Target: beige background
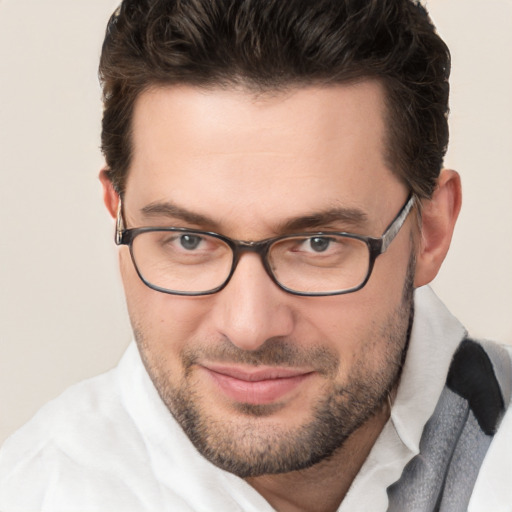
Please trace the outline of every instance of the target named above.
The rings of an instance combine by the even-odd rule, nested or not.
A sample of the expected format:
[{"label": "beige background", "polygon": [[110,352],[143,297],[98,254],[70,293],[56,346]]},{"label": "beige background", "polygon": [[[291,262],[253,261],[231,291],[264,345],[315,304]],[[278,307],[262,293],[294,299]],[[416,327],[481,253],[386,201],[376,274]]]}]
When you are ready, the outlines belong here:
[{"label": "beige background", "polygon": [[[96,67],[105,25],[118,0],[0,0],[0,441],[30,417],[43,404],[74,382],[113,367],[131,337],[117,272],[112,223],[103,210],[97,173],[102,163],[99,147],[100,92],[96,77]],[[449,258],[433,287],[472,333],[512,344],[512,0],[429,0],[430,12],[453,53],[451,145],[446,164],[462,172],[464,187],[464,206]]]}]

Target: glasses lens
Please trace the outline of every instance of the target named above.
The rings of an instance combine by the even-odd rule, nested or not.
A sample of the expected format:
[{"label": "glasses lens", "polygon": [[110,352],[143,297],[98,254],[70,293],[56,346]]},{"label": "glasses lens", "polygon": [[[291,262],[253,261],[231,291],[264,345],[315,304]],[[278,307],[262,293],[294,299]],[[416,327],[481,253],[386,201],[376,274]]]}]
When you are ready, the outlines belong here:
[{"label": "glasses lens", "polygon": [[328,235],[305,237],[291,237],[280,240],[273,244],[269,252],[269,263],[276,280],[285,287],[293,291],[305,293],[330,293],[346,291],[357,287],[365,281],[369,271],[370,252],[367,244],[363,241],[352,237],[328,234]]},{"label": "glasses lens", "polygon": [[231,269],[233,256],[230,247],[220,239],[206,234],[174,230],[139,232],[131,244],[132,257],[140,275],[151,286],[172,292],[193,293],[207,292],[221,286],[227,278]]}]

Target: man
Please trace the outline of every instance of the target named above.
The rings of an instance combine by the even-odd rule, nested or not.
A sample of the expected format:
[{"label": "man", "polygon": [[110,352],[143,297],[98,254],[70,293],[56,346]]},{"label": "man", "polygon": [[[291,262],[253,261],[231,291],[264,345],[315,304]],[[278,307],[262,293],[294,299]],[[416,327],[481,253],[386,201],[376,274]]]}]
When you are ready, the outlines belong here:
[{"label": "man", "polygon": [[461,201],[459,175],[441,168],[447,142],[449,53],[420,5],[410,0],[349,1],[207,0],[125,0],[109,22],[100,65],[105,104],[102,141],[107,166],[100,174],[106,207],[115,220],[121,271],[135,339],[115,371],[78,385],[50,404],[6,443],[0,456],[0,510],[355,511],[509,510],[512,496],[505,472],[510,469],[510,354],[503,347],[469,340],[464,329],[426,286],[435,277],[448,250]]}]

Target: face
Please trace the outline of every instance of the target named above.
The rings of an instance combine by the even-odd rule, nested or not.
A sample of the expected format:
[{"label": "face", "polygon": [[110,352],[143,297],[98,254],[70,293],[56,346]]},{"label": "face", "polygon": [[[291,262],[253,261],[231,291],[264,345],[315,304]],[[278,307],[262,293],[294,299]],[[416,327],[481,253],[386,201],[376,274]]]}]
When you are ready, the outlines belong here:
[{"label": "face", "polygon": [[[146,287],[137,275],[126,246],[120,249],[121,269],[132,326],[144,363],[161,397],[200,452],[219,466],[242,477],[304,469],[332,454],[358,427],[371,420],[396,382],[405,349],[411,311],[413,259],[412,226],[410,217],[387,251],[377,259],[370,281],[359,292],[327,297],[302,297],[288,294],[271,281],[256,253],[244,253],[227,287],[212,296],[187,297],[165,294]],[[344,231],[380,237],[407,198],[408,191],[385,164],[384,94],[377,82],[366,82],[355,85],[294,89],[287,92],[258,96],[242,90],[202,90],[192,87],[157,88],[142,94],[136,104],[133,125],[133,156],[123,204],[125,227],[172,226],[214,231],[239,240],[253,241],[288,233],[286,226],[294,226],[294,232]],[[359,213],[351,218],[340,214],[347,211]],[[338,210],[339,216],[324,214]]]}]

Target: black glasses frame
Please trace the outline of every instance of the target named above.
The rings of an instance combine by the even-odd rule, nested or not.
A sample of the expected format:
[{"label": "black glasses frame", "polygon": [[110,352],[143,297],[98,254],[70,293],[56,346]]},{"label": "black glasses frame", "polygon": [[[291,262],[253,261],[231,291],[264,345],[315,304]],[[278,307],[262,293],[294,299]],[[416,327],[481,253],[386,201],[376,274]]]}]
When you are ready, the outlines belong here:
[{"label": "black glasses frame", "polygon": [[[371,275],[377,257],[385,252],[400,230],[404,223],[415,202],[415,197],[411,194],[396,216],[386,229],[381,237],[373,237],[344,232],[335,232],[331,231],[296,233],[254,241],[235,240],[218,233],[193,229],[173,227],[145,227],[124,229],[121,200],[119,202],[116,226],[115,245],[125,245],[129,246],[132,261],[139,277],[145,285],[152,289],[163,293],[186,296],[199,296],[215,294],[220,291],[227,285],[235,271],[241,256],[247,252],[253,252],[260,256],[265,271],[276,285],[283,290],[291,294],[301,296],[330,296],[351,293],[359,290],[365,286]],[[231,248],[233,255],[233,259],[230,271],[224,282],[217,287],[207,291],[193,292],[176,291],[162,288],[147,281],[139,270],[133,252],[133,241],[139,234],[147,232],[173,232],[190,234],[205,235],[219,239]],[[268,261],[268,252],[274,243],[294,237],[320,237],[334,235],[360,240],[366,244],[370,254],[367,273],[365,279],[358,285],[346,290],[327,292],[302,292],[291,289],[281,284],[275,276]]]}]

